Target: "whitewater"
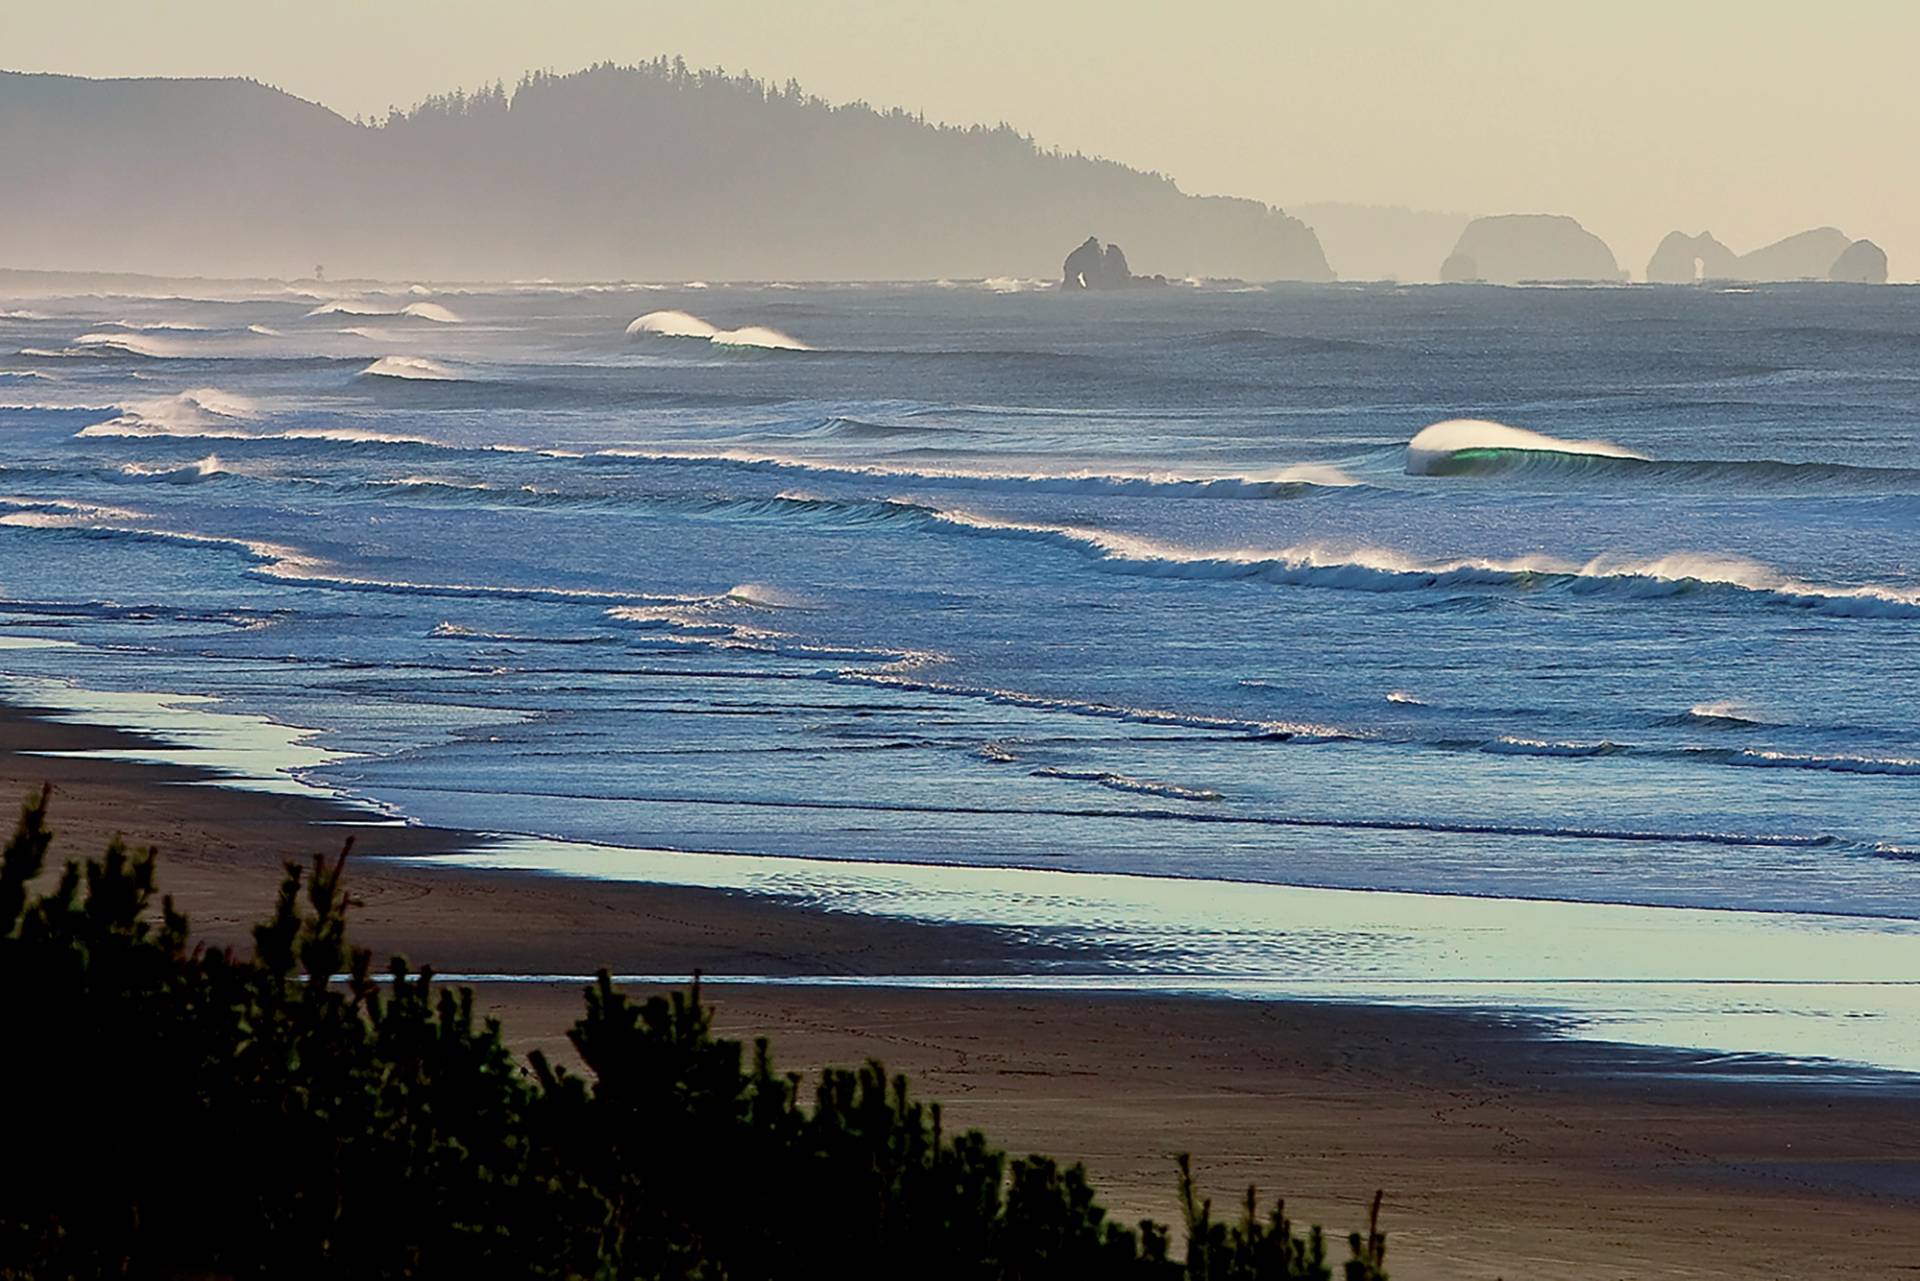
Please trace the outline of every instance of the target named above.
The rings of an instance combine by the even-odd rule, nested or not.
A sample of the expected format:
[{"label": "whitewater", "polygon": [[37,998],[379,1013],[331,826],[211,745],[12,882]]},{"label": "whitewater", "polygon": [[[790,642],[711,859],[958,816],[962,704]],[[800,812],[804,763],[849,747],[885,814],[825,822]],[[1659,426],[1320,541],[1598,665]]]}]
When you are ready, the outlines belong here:
[{"label": "whitewater", "polygon": [[724,285],[560,286],[260,294],[0,298],[0,620],[0,674],[131,696],[210,698],[232,713],[309,731],[322,755],[287,766],[302,780],[419,821],[601,846],[1356,890],[1916,922],[1920,909],[1920,390],[1906,357],[1920,341],[1911,290],[1753,292],[1178,288],[1113,299],[995,281],[861,287]]}]

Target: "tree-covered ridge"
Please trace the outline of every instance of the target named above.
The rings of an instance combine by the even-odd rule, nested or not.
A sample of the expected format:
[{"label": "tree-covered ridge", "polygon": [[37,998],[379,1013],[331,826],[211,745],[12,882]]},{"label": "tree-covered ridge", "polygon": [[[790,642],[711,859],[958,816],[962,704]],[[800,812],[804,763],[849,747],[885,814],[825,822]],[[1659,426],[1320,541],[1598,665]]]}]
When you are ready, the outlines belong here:
[{"label": "tree-covered ridge", "polygon": [[1023,155],[1072,161],[1134,177],[1145,176],[1178,190],[1172,178],[1157,171],[1134,169],[1118,162],[1074,150],[1043,146],[1008,122],[960,124],[928,121],[923,113],[899,107],[878,107],[862,99],[839,104],[809,92],[794,77],[778,83],[744,72],[731,74],[723,68],[691,68],[683,58],[661,56],[638,64],[598,63],[575,72],[529,71],[509,90],[503,80],[470,92],[463,89],[429,96],[405,110],[393,106],[382,120],[355,121],[374,128],[428,130],[494,123],[514,109],[536,110],[552,98],[565,98],[589,80],[623,82],[629,98],[656,90],[700,97],[707,106],[724,101],[747,107],[764,107],[821,120],[858,121],[861,125],[890,127],[916,135],[927,130],[941,139],[977,143],[984,138]]},{"label": "tree-covered ridge", "polygon": [[14,180],[0,209],[0,237],[10,267],[286,276],[323,262],[334,278],[872,280],[1057,275],[1062,255],[1091,234],[1123,243],[1143,273],[1320,281],[1332,276],[1311,228],[1258,200],[1185,195],[1167,176],[1041,147],[1011,127],[938,125],[906,110],[827,102],[797,86],[665,60],[528,75],[517,85],[441,95],[361,126],[267,86],[239,80],[97,80],[0,72],[0,167]]},{"label": "tree-covered ridge", "polygon": [[[1108,1220],[1082,1170],[1036,1156],[1010,1161],[977,1131],[949,1134],[940,1114],[877,1064],[823,1073],[808,1098],[798,1075],[776,1072],[768,1048],[716,1038],[697,988],[635,1003],[601,975],[569,1037],[586,1070],[573,1073],[534,1053],[523,1067],[504,1046],[496,1020],[475,1020],[471,990],[447,991],[397,959],[382,982],[346,936],[345,856],[289,870],[271,916],[255,928],[252,956],[198,946],[169,898],[154,912],[154,854],[113,846],[33,893],[51,843],[44,793],[30,800],[0,862],[0,1087],[10,1105],[0,1130],[0,1278],[136,1276],[694,1278],[840,1277],[1331,1279],[1320,1229],[1297,1233],[1279,1205],[1261,1219],[1251,1188],[1241,1217],[1217,1222],[1180,1161],[1185,1243],[1151,1221],[1130,1228]],[[1350,1238],[1346,1281],[1383,1281],[1384,1238],[1373,1227]]]}]

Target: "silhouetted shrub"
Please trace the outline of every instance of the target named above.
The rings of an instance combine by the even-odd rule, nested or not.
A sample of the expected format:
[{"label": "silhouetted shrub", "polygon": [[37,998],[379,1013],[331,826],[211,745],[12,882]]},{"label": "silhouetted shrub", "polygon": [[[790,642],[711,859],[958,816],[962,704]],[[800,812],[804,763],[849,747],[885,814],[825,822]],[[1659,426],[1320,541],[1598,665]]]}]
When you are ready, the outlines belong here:
[{"label": "silhouetted shrub", "polygon": [[[797,1076],[776,1073],[764,1040],[745,1063],[740,1043],[716,1038],[697,988],[635,1003],[601,974],[570,1037],[588,1072],[571,1073],[535,1053],[524,1070],[503,1045],[496,1020],[475,1021],[470,990],[443,991],[396,959],[383,983],[345,936],[344,856],[289,870],[272,915],[255,929],[252,958],[196,947],[169,899],[153,912],[154,852],[131,854],[120,843],[33,894],[50,842],[44,793],[30,800],[0,867],[0,1278],[139,1276],[577,1278],[915,1277],[964,1279],[1191,1278],[1209,1281],[1332,1278],[1319,1228],[1301,1238],[1278,1206],[1261,1221],[1251,1188],[1239,1223],[1215,1223],[1180,1159],[1187,1245],[1179,1262],[1165,1227],[1110,1223],[1080,1168],[1037,1157],[1009,1162],[977,1132],[946,1135],[938,1105],[923,1105],[879,1065],[824,1072],[807,1105]],[[1352,1237],[1347,1281],[1383,1281],[1384,1242],[1374,1226]]]}]

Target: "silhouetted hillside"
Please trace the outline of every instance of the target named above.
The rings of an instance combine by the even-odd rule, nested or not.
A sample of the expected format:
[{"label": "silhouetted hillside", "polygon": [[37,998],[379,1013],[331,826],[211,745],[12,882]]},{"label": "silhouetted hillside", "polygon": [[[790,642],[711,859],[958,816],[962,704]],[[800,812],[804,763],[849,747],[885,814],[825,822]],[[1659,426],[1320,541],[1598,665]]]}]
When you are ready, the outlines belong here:
[{"label": "silhouetted hillside", "polygon": [[35,268],[292,275],[324,263],[333,275],[604,278],[907,278],[1057,274],[1060,248],[1097,230],[1168,273],[1324,281],[1332,276],[1311,229],[1258,201],[1184,195],[1169,179],[1098,159],[1043,150],[1009,127],[938,127],[906,112],[829,104],[798,89],[662,61],[527,78],[515,89],[435,98],[377,124],[362,124],[250,80],[117,80],[0,73],[0,165],[11,181],[0,211],[0,264]]}]

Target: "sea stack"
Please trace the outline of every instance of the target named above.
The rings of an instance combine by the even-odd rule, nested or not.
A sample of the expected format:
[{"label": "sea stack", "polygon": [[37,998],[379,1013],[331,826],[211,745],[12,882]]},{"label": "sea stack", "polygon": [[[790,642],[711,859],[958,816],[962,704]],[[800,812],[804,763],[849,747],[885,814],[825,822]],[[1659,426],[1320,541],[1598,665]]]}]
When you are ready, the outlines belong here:
[{"label": "sea stack", "polygon": [[1616,282],[1625,278],[1608,246],[1573,218],[1559,215],[1520,214],[1475,218],[1464,230],[1450,255],[1440,268],[1442,282],[1483,281],[1506,284],[1534,281]]},{"label": "sea stack", "polygon": [[1103,247],[1097,237],[1090,236],[1068,256],[1063,263],[1062,288],[1069,290],[1106,290],[1167,284],[1164,276],[1134,276],[1119,244],[1109,243]]},{"label": "sea stack", "polygon": [[1846,283],[1885,284],[1888,278],[1888,261],[1884,250],[1870,240],[1863,239],[1852,242],[1835,261],[1828,274],[1831,281]]}]

